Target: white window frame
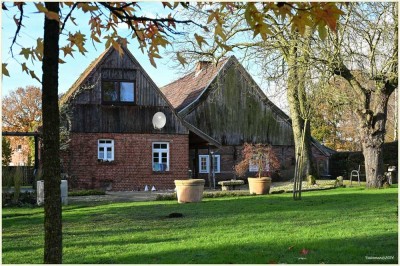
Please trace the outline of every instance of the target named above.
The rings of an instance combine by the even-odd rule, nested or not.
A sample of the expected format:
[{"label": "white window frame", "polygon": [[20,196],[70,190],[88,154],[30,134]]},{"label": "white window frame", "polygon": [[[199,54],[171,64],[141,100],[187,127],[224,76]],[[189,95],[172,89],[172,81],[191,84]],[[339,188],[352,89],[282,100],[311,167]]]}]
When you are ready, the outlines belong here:
[{"label": "white window frame", "polygon": [[[254,161],[250,160],[249,163],[249,172],[258,172],[258,165],[252,162]],[[270,171],[269,161],[267,159],[266,161],[265,168],[262,170],[268,171],[266,172]]]},{"label": "white window frame", "polygon": [[216,159],[216,170],[215,168],[214,173],[220,173],[220,155],[213,155],[214,159]]},{"label": "white window frame", "polygon": [[[208,155],[199,155],[199,173],[209,173],[210,171],[210,156]],[[220,173],[220,155],[213,155],[213,156],[216,161],[216,166],[214,172],[215,173]],[[206,169],[202,168],[202,158],[204,160],[205,158],[206,162]]]},{"label": "white window frame", "polygon": [[[107,161],[114,161],[114,140],[112,139],[98,139],[98,149],[97,147],[98,155],[98,160]],[[107,155],[107,148],[111,148],[111,158],[108,158]],[[100,157],[100,148],[103,148],[103,158]]]},{"label": "white window frame", "polygon": [[258,165],[254,163],[253,164],[253,160],[250,160],[249,163],[249,172],[258,172]]},{"label": "white window frame", "polygon": [[[161,170],[155,169],[154,154],[154,153],[158,153],[158,164],[163,164],[162,161],[162,153],[167,153],[167,157],[166,168],[164,171],[169,171],[170,169],[169,165],[170,159],[169,147],[169,142],[152,142],[152,168],[154,172],[163,172],[163,170]],[[153,146],[157,144],[161,144],[160,145],[166,144],[167,146],[167,148],[156,148]]]},{"label": "white window frame", "polygon": [[[209,173],[209,156],[207,155],[199,155],[199,173]],[[205,159],[205,168],[206,169],[202,168],[202,161],[204,161]]]}]

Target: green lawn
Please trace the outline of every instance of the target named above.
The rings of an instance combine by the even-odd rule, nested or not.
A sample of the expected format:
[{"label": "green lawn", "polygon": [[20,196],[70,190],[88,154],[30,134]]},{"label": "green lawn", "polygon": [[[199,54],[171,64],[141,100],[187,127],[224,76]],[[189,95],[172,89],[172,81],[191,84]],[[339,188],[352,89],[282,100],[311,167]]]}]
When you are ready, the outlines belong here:
[{"label": "green lawn", "polygon": [[[77,205],[64,207],[63,211],[64,251],[63,263],[140,263],[144,264],[159,263],[225,263],[364,263],[398,263],[398,227],[397,188],[374,190],[354,187],[304,193],[302,201],[293,201],[290,194],[229,198],[205,199],[201,203],[179,204],[174,201],[122,203],[92,206]],[[2,214],[2,262],[7,264],[24,263],[42,263],[43,251],[43,208],[5,208]],[[174,212],[183,213],[183,218],[166,218],[167,215]],[[303,249],[308,254],[300,254]]]}]

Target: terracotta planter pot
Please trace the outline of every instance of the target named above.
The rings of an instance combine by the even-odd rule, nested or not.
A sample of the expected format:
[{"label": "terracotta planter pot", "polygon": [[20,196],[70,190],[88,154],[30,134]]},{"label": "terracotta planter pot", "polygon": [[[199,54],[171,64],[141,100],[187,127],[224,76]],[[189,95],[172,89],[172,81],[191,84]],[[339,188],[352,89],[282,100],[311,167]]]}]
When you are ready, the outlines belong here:
[{"label": "terracotta planter pot", "polygon": [[177,197],[179,203],[195,202],[199,202],[202,200],[204,188],[205,180],[203,179],[190,179],[188,180],[175,180],[176,189]]},{"label": "terracotta planter pot", "polygon": [[249,190],[250,194],[269,194],[271,182],[272,179],[269,177],[263,177],[259,178],[248,178]]}]

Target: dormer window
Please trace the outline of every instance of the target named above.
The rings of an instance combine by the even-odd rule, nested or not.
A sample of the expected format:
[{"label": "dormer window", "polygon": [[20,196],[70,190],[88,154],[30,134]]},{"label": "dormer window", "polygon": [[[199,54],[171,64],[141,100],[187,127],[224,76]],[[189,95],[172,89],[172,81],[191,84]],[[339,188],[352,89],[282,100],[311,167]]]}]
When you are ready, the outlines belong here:
[{"label": "dormer window", "polygon": [[130,81],[103,81],[102,84],[102,91],[103,103],[110,103],[108,104],[117,103],[134,103],[135,101],[135,83]]}]

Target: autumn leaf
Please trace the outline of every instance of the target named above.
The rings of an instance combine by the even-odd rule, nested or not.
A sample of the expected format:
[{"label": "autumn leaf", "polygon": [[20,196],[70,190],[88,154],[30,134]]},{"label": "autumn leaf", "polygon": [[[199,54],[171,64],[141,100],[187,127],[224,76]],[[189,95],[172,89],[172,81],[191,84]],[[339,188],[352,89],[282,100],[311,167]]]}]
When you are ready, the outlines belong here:
[{"label": "autumn leaf", "polygon": [[215,26],[215,35],[221,36],[220,37],[224,40],[226,40],[226,36],[221,25],[220,24],[217,24],[216,28]]},{"label": "autumn leaf", "polygon": [[90,5],[89,3],[82,3],[82,2],[78,4],[78,8],[81,8],[84,13],[95,11],[99,10],[98,9],[98,7],[94,5]]},{"label": "autumn leaf", "polygon": [[209,44],[205,41],[204,37],[201,36],[195,33],[194,36],[200,48],[201,48],[202,44],[203,43],[207,44],[207,45]]},{"label": "autumn leaf", "polygon": [[112,39],[111,38],[111,43],[113,47],[117,52],[118,50],[119,55],[122,56],[123,54],[123,50],[121,46],[121,44],[120,44],[116,41]]},{"label": "autumn leaf", "polygon": [[22,71],[27,73],[28,74],[29,74],[28,71],[29,70],[26,65],[26,63],[22,63],[21,68],[22,66]]},{"label": "autumn leaf", "polygon": [[154,60],[154,58],[150,53],[149,55],[149,59],[151,64],[156,68],[157,68],[157,66]]},{"label": "autumn leaf", "polygon": [[49,12],[45,12],[46,17],[50,20],[57,20],[55,21],[60,22],[59,14],[55,12],[51,11],[47,11]]},{"label": "autumn leaf", "polygon": [[319,24],[318,27],[318,31],[320,39],[323,41],[326,39],[327,35],[327,31],[325,25],[321,24]]},{"label": "autumn leaf", "polygon": [[49,12],[47,8],[41,3],[35,3],[35,5],[38,11],[42,13],[44,13]]},{"label": "autumn leaf", "polygon": [[164,8],[167,7],[170,9],[173,9],[172,5],[168,2],[162,2],[162,4]]},{"label": "autumn leaf", "polygon": [[208,18],[207,23],[207,24],[211,23],[211,22],[215,17],[215,12],[211,12]]},{"label": "autumn leaf", "polygon": [[22,48],[20,54],[21,55],[22,55],[26,58],[24,59],[28,59],[30,57],[28,56],[32,54],[32,53],[30,48]]},{"label": "autumn leaf", "polygon": [[9,76],[10,76],[8,71],[6,67],[8,65],[6,63],[2,63],[2,75]]},{"label": "autumn leaf", "polygon": [[76,26],[77,26],[77,23],[74,21],[77,19],[71,16],[70,19],[71,22]]},{"label": "autumn leaf", "polygon": [[34,71],[30,70],[32,71],[29,71],[30,74],[32,78],[36,79],[37,80],[41,83],[40,79],[35,75]]},{"label": "autumn leaf", "polygon": [[42,56],[43,56],[43,52],[44,48],[43,40],[42,38],[38,38],[37,41],[37,45],[34,51],[37,57],[41,60]]},{"label": "autumn leaf", "polygon": [[15,16],[14,14],[13,19],[17,26],[19,25],[20,21],[20,20],[16,18],[16,14]]},{"label": "autumn leaf", "polygon": [[66,55],[71,55],[72,58],[73,56],[73,52],[75,51],[71,46],[67,45],[67,46],[60,48],[64,53],[64,57],[68,56]]},{"label": "autumn leaf", "polygon": [[301,256],[302,255],[307,255],[308,254],[310,250],[308,250],[304,248],[300,251]]},{"label": "autumn leaf", "polygon": [[99,42],[97,43],[101,43],[101,42],[98,37],[97,37],[95,32],[92,32],[90,38],[94,41]]},{"label": "autumn leaf", "polygon": [[178,60],[183,66],[187,63],[185,59],[181,54],[181,53],[178,52],[177,54],[177,58]]},{"label": "autumn leaf", "polygon": [[73,45],[74,45],[78,47],[79,52],[83,54],[84,55],[87,51],[84,46],[85,44],[86,39],[84,34],[83,34],[79,31],[74,34],[69,33],[68,41],[70,41],[72,46]]}]

